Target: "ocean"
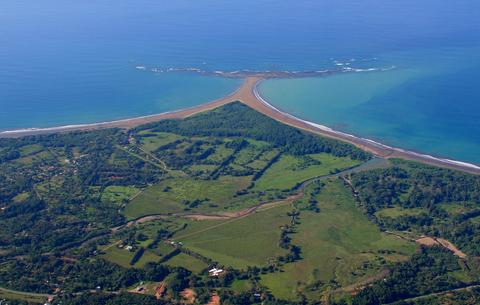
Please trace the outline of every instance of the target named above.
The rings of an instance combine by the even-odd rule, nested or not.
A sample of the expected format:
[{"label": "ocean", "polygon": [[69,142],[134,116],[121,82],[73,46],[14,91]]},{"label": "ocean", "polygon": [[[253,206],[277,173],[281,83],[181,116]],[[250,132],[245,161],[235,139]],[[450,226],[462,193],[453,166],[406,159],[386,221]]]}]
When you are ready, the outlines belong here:
[{"label": "ocean", "polygon": [[171,71],[160,73],[151,70],[196,68],[207,71],[262,70],[303,71],[346,68],[367,70],[371,67],[387,71],[341,73],[323,78],[269,80],[261,84],[260,94],[274,106],[311,121],[391,145],[458,160],[480,163],[480,77],[476,76],[480,62],[480,3],[474,0],[442,1],[346,0],[342,1],[324,0],[249,0],[239,1],[207,0],[200,1],[108,0],[89,1],[59,0],[6,0],[0,2],[0,130],[90,123],[158,113],[197,105],[222,96],[236,89],[242,80]]}]

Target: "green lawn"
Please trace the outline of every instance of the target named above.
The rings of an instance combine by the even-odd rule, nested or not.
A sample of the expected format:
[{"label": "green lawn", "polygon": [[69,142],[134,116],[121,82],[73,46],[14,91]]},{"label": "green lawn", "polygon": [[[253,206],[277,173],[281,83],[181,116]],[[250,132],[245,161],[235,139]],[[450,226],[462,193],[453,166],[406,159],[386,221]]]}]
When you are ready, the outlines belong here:
[{"label": "green lawn", "polygon": [[[326,289],[333,280],[343,287],[378,273],[385,261],[393,261],[406,258],[414,252],[415,245],[392,236],[381,233],[378,228],[365,217],[355,206],[354,200],[350,193],[339,180],[335,180],[328,183],[317,197],[320,213],[305,210],[300,213],[300,224],[297,229],[297,233],[292,235],[292,243],[301,247],[303,259],[283,266],[284,272],[264,275],[261,282],[269,288],[276,297],[294,300],[298,291],[304,291],[313,299],[319,299],[322,289]],[[319,291],[306,290],[307,286],[317,283],[320,287]],[[379,252],[386,249],[396,251],[389,254],[383,254]]]},{"label": "green lawn", "polygon": [[270,167],[256,183],[255,189],[262,191],[270,189],[276,189],[283,190],[290,189],[300,182],[319,176],[326,175],[338,169],[343,169],[351,167],[359,163],[360,162],[349,158],[339,157],[335,157],[329,154],[321,153],[317,154],[307,155],[315,161],[312,162],[302,157],[297,157],[290,155],[282,155],[279,160]]},{"label": "green lawn", "polygon": [[216,180],[204,180],[188,178],[175,178],[167,179],[156,185],[149,187],[131,202],[127,206],[124,212],[127,217],[131,219],[146,215],[155,214],[182,212],[187,206],[184,202],[189,201],[209,199],[201,203],[196,209],[199,211],[220,210],[228,206],[229,202],[235,199],[234,196],[236,192],[245,188],[250,182],[250,177],[237,177],[223,176]]},{"label": "green lawn", "polygon": [[261,265],[265,265],[269,259],[285,254],[285,250],[279,247],[278,244],[280,237],[280,227],[290,222],[290,218],[287,216],[287,212],[291,210],[291,206],[284,206],[286,205],[255,213],[247,217],[226,221],[192,221],[185,230],[177,233],[174,237],[177,241],[183,242],[185,247],[212,259],[224,265],[242,269],[248,266]]}]

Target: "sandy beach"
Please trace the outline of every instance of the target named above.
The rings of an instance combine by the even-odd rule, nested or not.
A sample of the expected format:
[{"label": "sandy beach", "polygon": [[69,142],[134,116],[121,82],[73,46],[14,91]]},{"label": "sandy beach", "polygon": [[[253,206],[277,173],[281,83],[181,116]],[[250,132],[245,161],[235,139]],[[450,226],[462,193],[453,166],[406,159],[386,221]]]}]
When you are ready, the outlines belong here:
[{"label": "sandy beach", "polygon": [[166,119],[181,119],[202,112],[213,109],[232,102],[239,101],[245,104],[259,112],[285,124],[324,136],[344,141],[352,144],[379,157],[386,158],[398,158],[417,161],[424,163],[463,171],[475,174],[480,174],[480,166],[468,163],[453,160],[445,159],[392,147],[367,139],[334,130],[328,127],[300,119],[282,111],[272,106],[261,97],[257,90],[258,83],[267,78],[269,75],[259,74],[246,77],[242,86],[235,92],[225,97],[190,108],[153,115],[115,121],[89,124],[63,126],[51,128],[17,130],[0,132],[0,138],[13,137],[60,132],[64,132],[80,130],[92,130],[102,128],[122,128],[127,129],[148,123]]}]

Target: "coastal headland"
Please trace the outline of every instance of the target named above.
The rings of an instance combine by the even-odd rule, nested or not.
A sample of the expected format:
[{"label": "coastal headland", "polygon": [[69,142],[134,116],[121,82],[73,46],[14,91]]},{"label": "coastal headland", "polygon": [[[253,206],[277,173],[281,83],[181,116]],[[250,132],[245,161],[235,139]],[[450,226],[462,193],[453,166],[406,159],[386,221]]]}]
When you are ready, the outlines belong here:
[{"label": "coastal headland", "polygon": [[393,147],[371,140],[331,129],[331,128],[301,119],[284,112],[272,106],[261,97],[257,90],[258,83],[268,78],[275,78],[282,77],[282,75],[271,75],[268,73],[260,73],[256,74],[248,74],[245,79],[241,87],[231,94],[222,98],[202,104],[198,106],[159,114],[99,123],[74,125],[70,125],[58,127],[33,129],[25,129],[0,132],[0,138],[15,137],[82,130],[91,130],[103,128],[118,128],[129,129],[144,124],[166,119],[179,119],[188,117],[195,114],[213,109],[229,103],[240,101],[259,112],[285,124],[307,131],[331,138],[337,139],[352,144],[381,158],[398,158],[416,161],[427,164],[459,170],[475,174],[480,174],[480,166],[468,163],[446,159]]}]

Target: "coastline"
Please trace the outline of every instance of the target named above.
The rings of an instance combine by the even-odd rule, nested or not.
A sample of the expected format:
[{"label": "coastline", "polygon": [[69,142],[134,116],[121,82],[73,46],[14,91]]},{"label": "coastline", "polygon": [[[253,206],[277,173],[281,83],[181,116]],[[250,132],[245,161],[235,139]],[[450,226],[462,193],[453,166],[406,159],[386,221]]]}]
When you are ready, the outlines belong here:
[{"label": "coastline", "polygon": [[347,142],[373,154],[379,157],[388,159],[393,158],[405,159],[442,167],[458,170],[474,174],[480,174],[480,166],[470,163],[437,157],[390,146],[369,139],[338,131],[323,125],[301,119],[280,110],[270,104],[262,98],[257,89],[258,84],[269,77],[264,74],[257,74],[246,77],[243,84],[234,92],[222,98],[193,107],[151,115],[113,121],[88,124],[69,125],[56,127],[32,129],[22,129],[0,132],[0,138],[11,138],[34,135],[64,132],[92,130],[106,128],[118,128],[129,129],[141,125],[165,119],[180,119],[219,107],[232,102],[239,101],[261,113],[285,124],[307,131],[331,138]]},{"label": "coastline", "polygon": [[[386,145],[373,140],[335,130],[327,126],[301,119],[280,110],[267,102],[259,93],[256,86],[254,90],[255,97],[266,106],[272,108],[272,110],[301,123],[309,125],[318,130],[314,132],[326,136],[333,134],[331,137],[337,139],[346,141],[356,146],[371,152],[380,157],[387,158],[398,158],[422,162],[443,167],[447,167],[477,174],[480,174],[480,166],[471,163],[444,158],[436,157],[432,155],[416,152]],[[310,131],[312,131],[311,128],[303,128],[297,125],[292,125],[292,126]],[[283,121],[281,122],[289,124]]]},{"label": "coastline", "polygon": [[232,97],[235,96],[241,87],[236,90],[236,91],[218,99],[195,106],[149,115],[135,117],[95,123],[75,124],[41,128],[28,128],[9,130],[0,131],[0,138],[16,138],[20,137],[55,133],[79,131],[85,131],[109,128],[118,128],[129,129],[141,125],[167,119],[181,119],[192,115],[219,107],[232,102]]}]

